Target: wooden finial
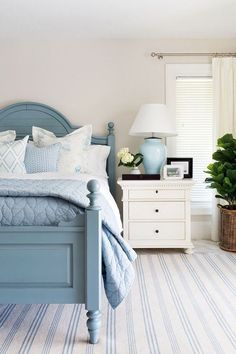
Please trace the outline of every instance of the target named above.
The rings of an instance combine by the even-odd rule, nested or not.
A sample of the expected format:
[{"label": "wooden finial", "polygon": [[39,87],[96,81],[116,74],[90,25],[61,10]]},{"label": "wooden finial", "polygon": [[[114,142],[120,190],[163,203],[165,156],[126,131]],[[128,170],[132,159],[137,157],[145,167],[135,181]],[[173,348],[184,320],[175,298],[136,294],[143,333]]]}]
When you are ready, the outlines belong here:
[{"label": "wooden finial", "polygon": [[88,189],[90,193],[86,196],[89,198],[90,202],[90,204],[88,208],[86,209],[95,210],[99,210],[100,208],[100,207],[97,203],[99,194],[100,186],[99,182],[97,180],[93,179],[94,180],[90,180],[87,185],[87,189]]},{"label": "wooden finial", "polygon": [[109,122],[108,125],[108,129],[109,135],[112,134],[113,134],[114,128],[114,123],[113,122]]}]

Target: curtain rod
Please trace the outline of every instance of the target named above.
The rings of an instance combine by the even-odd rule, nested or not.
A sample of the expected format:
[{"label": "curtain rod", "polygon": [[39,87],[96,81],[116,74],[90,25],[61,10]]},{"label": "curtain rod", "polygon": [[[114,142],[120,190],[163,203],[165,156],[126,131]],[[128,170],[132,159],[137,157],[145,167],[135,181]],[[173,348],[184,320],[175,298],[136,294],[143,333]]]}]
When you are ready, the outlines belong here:
[{"label": "curtain rod", "polygon": [[191,52],[185,53],[176,53],[174,52],[166,53],[152,52],[151,55],[152,58],[156,57],[160,60],[167,56],[203,56],[220,57],[228,57],[232,56],[235,57],[236,55],[236,53],[189,53]]}]

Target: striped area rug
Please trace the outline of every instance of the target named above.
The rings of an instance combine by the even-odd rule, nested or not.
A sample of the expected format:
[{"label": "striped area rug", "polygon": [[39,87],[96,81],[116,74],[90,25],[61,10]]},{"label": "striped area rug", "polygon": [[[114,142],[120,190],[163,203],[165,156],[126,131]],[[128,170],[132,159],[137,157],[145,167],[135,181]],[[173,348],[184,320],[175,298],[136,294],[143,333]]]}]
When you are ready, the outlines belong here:
[{"label": "striped area rug", "polygon": [[234,330],[236,329],[236,278],[236,258],[233,254],[211,250],[207,252],[205,247],[201,247],[194,255],[185,255],[179,252],[156,250],[140,251],[136,264],[137,278],[131,292],[125,302],[115,311],[110,308],[105,300],[103,306],[103,323],[101,331],[101,339],[98,345],[91,345],[86,342],[88,338],[85,324],[86,318],[84,307],[80,305],[0,305],[0,354],[7,354],[114,354],[143,354],[170,353],[179,354],[202,353],[206,354],[217,353],[236,354],[236,338]]}]

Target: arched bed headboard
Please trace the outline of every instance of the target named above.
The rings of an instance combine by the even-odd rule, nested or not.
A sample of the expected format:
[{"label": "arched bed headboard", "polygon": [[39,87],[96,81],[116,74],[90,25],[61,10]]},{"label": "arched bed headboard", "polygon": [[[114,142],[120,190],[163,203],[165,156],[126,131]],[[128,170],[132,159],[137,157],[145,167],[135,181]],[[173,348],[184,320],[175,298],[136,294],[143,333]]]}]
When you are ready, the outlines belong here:
[{"label": "arched bed headboard", "polygon": [[[51,131],[57,136],[63,136],[80,127],[71,124],[66,117],[52,107],[40,103],[28,102],[23,102],[10,105],[0,110],[0,131],[9,130],[16,130],[17,138],[22,138],[26,135],[32,135],[32,125],[38,126]],[[111,147],[111,151],[107,163],[107,171],[109,178],[109,184],[111,193],[115,197],[116,182],[115,177],[115,146],[114,123],[110,122],[107,128],[109,133],[105,136],[92,136],[92,144],[107,145]]]}]

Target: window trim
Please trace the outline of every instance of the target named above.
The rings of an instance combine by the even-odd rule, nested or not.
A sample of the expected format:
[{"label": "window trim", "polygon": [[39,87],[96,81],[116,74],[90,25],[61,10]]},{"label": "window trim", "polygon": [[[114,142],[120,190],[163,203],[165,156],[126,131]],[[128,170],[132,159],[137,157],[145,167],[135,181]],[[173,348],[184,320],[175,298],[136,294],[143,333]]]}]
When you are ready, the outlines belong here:
[{"label": "window trim", "polygon": [[[165,90],[166,104],[169,110],[172,119],[175,125],[176,113],[176,79],[179,77],[212,77],[212,64],[166,64],[165,71],[165,79],[166,85]],[[193,202],[191,208],[191,215],[211,215],[212,202],[203,202],[200,206],[200,202]],[[174,145],[173,140],[171,142],[171,138],[167,138],[166,141],[167,149],[171,155],[174,149]]]}]

